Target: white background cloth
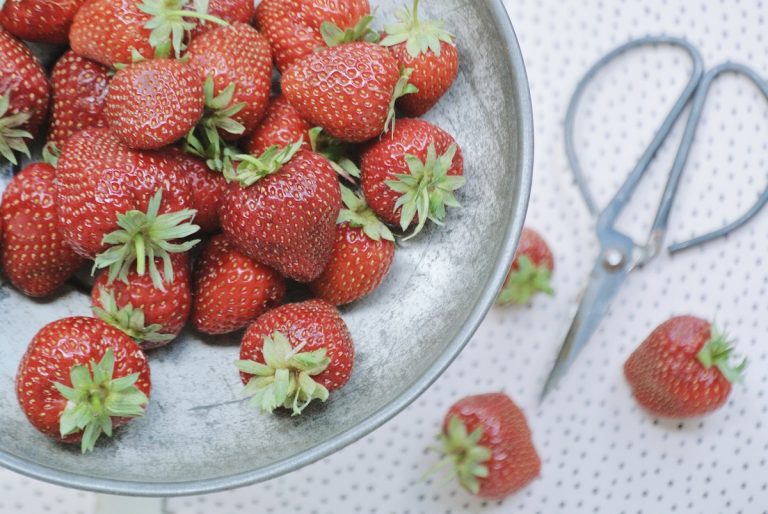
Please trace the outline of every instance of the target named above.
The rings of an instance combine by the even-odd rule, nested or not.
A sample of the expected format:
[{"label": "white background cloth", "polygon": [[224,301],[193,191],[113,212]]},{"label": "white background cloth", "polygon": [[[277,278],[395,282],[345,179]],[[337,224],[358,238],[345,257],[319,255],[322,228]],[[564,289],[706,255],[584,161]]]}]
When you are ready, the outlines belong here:
[{"label": "white background cloth", "polygon": [[[746,228],[727,239],[672,258],[665,254],[629,278],[594,337],[558,390],[539,408],[536,399],[563,337],[597,250],[591,221],[570,176],[563,149],[562,119],[575,83],[597,58],[630,38],[656,33],[686,37],[701,49],[708,68],[728,58],[749,64],[768,77],[768,4],[761,0],[508,0],[508,7],[526,58],[533,97],[536,135],[534,186],[528,224],[543,232],[557,254],[556,297],[538,297],[529,308],[492,311],[463,354],[442,378],[412,406],[375,433],[331,457],[285,477],[236,491],[168,501],[167,511],[182,514],[291,513],[298,514],[362,513],[443,514],[463,512],[504,513],[768,513],[768,321],[766,255],[768,239],[768,209]],[[768,106],[752,85],[741,79],[726,76],[713,89],[672,216],[668,243],[720,226],[747,209],[768,183]],[[717,320],[750,361],[745,384],[736,386],[727,405],[712,416],[683,423],[656,421],[636,408],[622,374],[622,362],[655,325],[674,315],[686,312]],[[456,487],[418,479],[437,457],[426,452],[447,408],[463,395],[500,390],[509,393],[527,413],[543,463],[542,476],[524,491],[502,503],[477,501]],[[576,143],[599,200],[606,201],[640,154],[685,81],[689,67],[683,54],[666,49],[637,52],[604,72],[585,96]],[[91,514],[95,496],[45,484],[0,470],[0,512]],[[621,224],[634,234],[642,235],[650,223],[683,127],[677,126]]]}]

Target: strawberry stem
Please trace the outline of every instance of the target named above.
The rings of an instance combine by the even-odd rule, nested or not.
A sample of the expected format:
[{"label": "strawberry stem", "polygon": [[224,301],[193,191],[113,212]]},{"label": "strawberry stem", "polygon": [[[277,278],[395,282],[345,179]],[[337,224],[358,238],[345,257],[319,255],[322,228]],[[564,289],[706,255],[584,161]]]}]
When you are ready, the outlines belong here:
[{"label": "strawberry stem", "polygon": [[230,182],[239,182],[242,187],[248,187],[252,185],[263,178],[280,170],[282,166],[290,161],[301,148],[303,144],[303,138],[296,142],[283,148],[275,145],[267,149],[258,157],[247,154],[236,155],[231,158],[239,163],[235,166],[228,158],[225,165],[224,174],[225,179]]},{"label": "strawberry stem", "polygon": [[193,9],[184,9],[189,3],[184,0],[144,0],[137,8],[152,17],[143,26],[150,31],[149,43],[154,49],[170,43],[173,47],[177,59],[186,47],[184,41],[185,37],[196,27],[195,23],[186,20],[186,18],[192,18],[204,21],[208,21],[224,26],[229,25],[226,21],[211,15],[207,14],[208,6],[208,0],[195,0],[192,5]]},{"label": "strawberry stem", "polygon": [[438,57],[441,53],[441,41],[453,45],[454,41],[453,35],[443,29],[444,23],[440,21],[421,22],[418,16],[419,0],[414,0],[411,12],[407,8],[397,11],[396,16],[398,23],[386,26],[385,31],[388,35],[379,43],[384,46],[394,46],[404,43],[409,54],[414,58],[431,51]]},{"label": "strawberry stem", "polygon": [[162,326],[158,324],[146,325],[144,311],[140,308],[136,308],[129,302],[122,307],[118,307],[114,293],[100,287],[99,296],[101,307],[91,306],[94,315],[110,325],[122,331],[139,343],[146,341],[153,343],[167,343],[176,337],[172,334],[161,333]]},{"label": "strawberry stem", "polygon": [[701,349],[697,355],[698,360],[705,368],[710,369],[713,365],[719,370],[728,381],[732,383],[743,381],[743,373],[747,365],[747,360],[743,359],[738,365],[734,366],[729,362],[733,351],[732,345],[726,338],[726,337],[717,331],[716,327],[712,326],[711,331],[710,339]]},{"label": "strawberry stem", "polygon": [[27,124],[31,117],[31,113],[21,112],[11,115],[7,115],[10,108],[10,90],[0,97],[0,157],[4,158],[14,165],[19,164],[14,153],[19,152],[30,158],[30,152],[24,139],[32,139],[32,134],[21,128]]},{"label": "strawberry stem", "polygon": [[333,47],[352,42],[359,41],[366,41],[372,43],[378,43],[380,39],[380,34],[369,27],[375,17],[370,14],[360,18],[358,22],[354,27],[343,30],[333,23],[327,21],[322,23],[320,29],[321,36],[328,47]]},{"label": "strawberry stem", "polygon": [[383,239],[394,242],[394,236],[387,226],[381,222],[374,212],[368,205],[362,195],[359,195],[343,185],[341,185],[341,196],[346,209],[342,209],[337,220],[337,224],[347,223],[351,226],[357,228],[362,228],[364,233],[372,240],[377,241]]},{"label": "strawberry stem", "polygon": [[395,109],[397,100],[405,95],[418,93],[418,88],[414,85],[409,83],[410,77],[413,71],[411,68],[407,68],[401,67],[400,76],[393,92],[392,98],[389,106],[388,113],[384,128],[384,133],[391,132],[394,134],[396,123],[396,109]]},{"label": "strawberry stem", "polygon": [[505,305],[512,304],[523,305],[529,302],[532,296],[540,292],[550,295],[555,294],[550,284],[552,273],[548,267],[544,266],[535,266],[527,255],[521,255],[518,260],[518,269],[509,274],[505,283],[504,287],[497,300],[497,305]]},{"label": "strawberry stem", "polygon": [[480,479],[486,478],[490,472],[485,464],[492,456],[491,450],[479,444],[483,434],[482,427],[478,427],[469,434],[465,423],[458,417],[453,417],[449,420],[446,430],[441,434],[440,438],[443,444],[444,459],[429,471],[432,473],[447,465],[452,465],[455,475],[462,486],[472,494],[477,494],[480,489]]},{"label": "strawberry stem", "polygon": [[315,127],[309,131],[310,145],[313,151],[322,155],[327,158],[338,175],[351,184],[355,184],[355,179],[360,178],[361,173],[359,168],[352,160],[347,157],[351,150],[351,146],[348,144],[323,132],[322,127]]}]

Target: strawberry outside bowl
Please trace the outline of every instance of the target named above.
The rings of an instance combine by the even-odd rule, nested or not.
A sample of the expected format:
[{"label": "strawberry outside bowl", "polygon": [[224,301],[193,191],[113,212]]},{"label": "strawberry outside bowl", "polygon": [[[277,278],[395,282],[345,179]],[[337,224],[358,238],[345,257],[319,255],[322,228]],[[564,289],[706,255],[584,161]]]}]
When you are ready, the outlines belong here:
[{"label": "strawberry outside bowl", "polygon": [[[282,475],[337,451],[380,426],[419,396],[457,356],[491,307],[511,262],[525,217],[531,183],[533,150],[532,112],[524,63],[513,28],[501,0],[447,0],[423,3],[424,17],[442,18],[456,36],[462,62],[456,85],[426,117],[454,135],[464,152],[467,184],[458,195],[463,208],[450,211],[445,227],[430,226],[420,236],[400,244],[390,276],[373,295],[341,310],[355,341],[357,355],[352,380],[323,404],[310,406],[300,418],[282,414],[267,416],[249,408],[240,393],[242,385],[233,363],[238,357],[239,334],[226,338],[208,338],[189,330],[170,346],[150,352],[153,392],[146,416],[117,431],[114,439],[101,441],[94,452],[82,456],[78,446],[59,445],[38,433],[26,420],[16,401],[14,379],[18,364],[31,338],[44,324],[68,316],[90,314],[89,298],[78,285],[68,286],[54,298],[42,302],[25,298],[5,282],[0,289],[0,332],[3,336],[0,371],[0,464],[15,471],[61,485],[107,493],[150,496],[186,495],[234,488]],[[390,19],[402,0],[373,0],[381,19]],[[59,52],[35,48],[48,65]],[[2,183],[6,185],[13,171],[9,165],[1,169]]]}]

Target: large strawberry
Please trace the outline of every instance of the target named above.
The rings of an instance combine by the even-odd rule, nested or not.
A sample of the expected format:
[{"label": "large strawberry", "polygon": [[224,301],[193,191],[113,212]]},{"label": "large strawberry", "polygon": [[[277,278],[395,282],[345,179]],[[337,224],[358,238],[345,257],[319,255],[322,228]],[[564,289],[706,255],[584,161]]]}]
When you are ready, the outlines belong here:
[{"label": "large strawberry", "polygon": [[252,398],[250,403],[264,412],[271,412],[280,407],[291,409],[294,415],[299,415],[308,404],[315,399],[326,402],[329,393],[342,387],[351,377],[354,359],[354,346],[347,327],[336,308],[327,302],[313,300],[301,303],[284,305],[268,312],[260,317],[248,328],[240,346],[240,359],[237,363],[245,388],[244,393]]},{"label": "large strawberry", "polygon": [[379,220],[363,199],[342,185],[342,198],[347,208],[341,211],[338,221],[337,238],[330,261],[322,273],[310,286],[316,296],[336,305],[342,305],[353,302],[369,294],[382,283],[389,271],[393,261],[395,252],[394,237],[387,227]]},{"label": "large strawberry", "polygon": [[[208,14],[231,24],[238,22],[250,24],[254,17],[256,11],[254,0],[209,0],[207,12]],[[192,40],[201,34],[217,27],[219,25],[201,20],[192,32],[190,38]]]},{"label": "large strawberry", "polygon": [[17,162],[14,152],[20,152],[30,156],[25,139],[30,139],[36,135],[46,115],[49,101],[49,85],[44,71],[39,62],[25,45],[2,29],[0,29],[0,157],[13,163]]},{"label": "large strawberry", "polygon": [[2,224],[1,250],[3,270],[14,286],[29,296],[38,297],[48,296],[57,290],[84,262],[66,243],[60,228],[58,211],[56,203],[55,170],[50,164],[36,163],[28,166],[12,179],[4,192],[0,213]]},{"label": "large strawberry", "polygon": [[91,451],[102,434],[111,436],[114,429],[127,423],[132,418],[142,416],[150,394],[150,370],[146,357],[138,345],[124,333],[98,319],[85,317],[70,317],[48,324],[34,337],[21,361],[16,379],[16,394],[22,409],[32,425],[48,437],[67,443],[80,443],[83,452]]},{"label": "large strawberry", "polygon": [[522,232],[516,252],[502,290],[497,300],[497,304],[504,305],[512,303],[523,304],[527,303],[534,294],[541,292],[551,295],[554,293],[550,285],[551,276],[554,269],[554,257],[547,243],[539,233],[532,229],[525,227]]},{"label": "large strawberry", "polygon": [[103,128],[107,126],[104,110],[109,82],[108,68],[68,50],[59,60],[54,67],[51,77],[52,94],[51,123],[48,138],[49,142],[61,148],[66,140],[75,133],[86,128]]},{"label": "large strawberry", "polygon": [[132,64],[118,71],[110,83],[106,101],[105,114],[112,132],[128,147],[138,149],[157,149],[171,144],[182,137],[195,127],[203,112],[203,82],[196,70],[181,62],[170,59],[153,59]]},{"label": "large strawberry", "polygon": [[222,233],[214,237],[209,241],[195,267],[194,282],[195,295],[192,318],[195,328],[204,333],[211,334],[224,334],[236,331],[248,325],[267,310],[281,303],[285,293],[285,281],[276,271],[255,262],[236,249]]},{"label": "large strawberry", "polygon": [[408,83],[409,70],[401,70],[396,60],[386,48],[369,42],[352,42],[320,50],[305,56],[296,62],[283,74],[282,87],[283,93],[302,116],[314,126],[320,126],[330,135],[348,142],[362,142],[378,136],[394,124],[394,107],[396,99],[414,92],[415,88]]},{"label": "large strawberry", "polygon": [[55,44],[64,44],[68,42],[68,32],[75,14],[85,0],[5,0],[4,6],[0,1],[0,25],[13,35],[25,40],[45,42]]},{"label": "large strawberry", "polygon": [[258,27],[269,39],[278,69],[283,73],[297,60],[312,53],[316,48],[324,46],[325,42],[321,29],[324,23],[334,24],[342,30],[354,28],[362,18],[370,13],[370,6],[368,0],[263,0],[258,7],[256,15]]},{"label": "large strawberry", "polygon": [[136,270],[130,270],[124,280],[115,280],[110,283],[107,271],[103,273],[96,280],[92,289],[92,300],[94,311],[101,319],[125,332],[141,344],[144,350],[154,349],[168,343],[181,332],[190,314],[192,303],[191,281],[189,260],[186,254],[173,254],[171,259],[173,271],[172,279],[166,280],[163,289],[156,288],[151,277],[147,275],[139,275]]},{"label": "large strawberry", "polygon": [[299,140],[303,141],[303,148],[310,149],[310,137],[309,132],[313,127],[304,120],[298,112],[283,95],[273,99],[270,103],[266,114],[245,144],[246,151],[252,155],[260,155],[273,146],[285,147]]},{"label": "large strawberry", "polygon": [[176,149],[168,149],[168,155],[176,161],[177,165],[183,172],[190,187],[192,195],[192,204],[196,213],[194,221],[200,228],[200,233],[213,233],[219,230],[220,226],[219,219],[219,210],[228,186],[225,178],[221,173],[213,171],[199,158]]},{"label": "large strawberry", "polygon": [[655,329],[645,341],[633,352],[624,365],[624,372],[638,403],[653,415],[665,417],[680,418],[703,415],[719,408],[725,403],[731,391],[731,384],[739,380],[746,365],[746,360],[737,366],[730,364],[732,348],[728,341],[707,321],[690,316],[683,316],[670,319]]},{"label": "large strawberry", "polygon": [[415,119],[403,119],[399,121],[393,134],[372,143],[365,149],[361,157],[362,187],[368,204],[384,221],[392,225],[399,225],[404,231],[416,224],[413,234],[419,233],[428,219],[441,225],[446,216],[446,207],[459,207],[453,192],[464,185],[462,153],[455,141],[447,132],[423,120]]},{"label": "large strawberry", "polygon": [[275,269],[285,276],[300,282],[310,282],[319,276],[331,256],[336,234],[336,221],[341,208],[340,190],[334,170],[326,158],[316,153],[300,149],[300,141],[281,150],[273,146],[258,158],[248,155],[238,155],[236,168],[227,170],[227,176],[233,181],[221,206],[220,217],[222,228],[232,242],[246,255],[258,262]]},{"label": "large strawberry", "polygon": [[508,396],[502,393],[492,393],[467,397],[454,404],[446,414],[443,425],[442,439],[447,462],[453,464],[458,481],[468,491],[483,498],[494,500],[501,500],[526,486],[540,474],[541,462],[531,438],[531,433],[523,413]]},{"label": "large strawberry", "polygon": [[414,0],[412,10],[404,9],[397,13],[399,23],[385,26],[386,35],[380,44],[388,47],[401,66],[412,70],[409,81],[419,91],[401,98],[397,101],[397,106],[406,116],[419,117],[428,112],[448,90],[458,75],[459,55],[451,34],[444,30],[442,22],[420,20],[418,16],[419,0]]}]

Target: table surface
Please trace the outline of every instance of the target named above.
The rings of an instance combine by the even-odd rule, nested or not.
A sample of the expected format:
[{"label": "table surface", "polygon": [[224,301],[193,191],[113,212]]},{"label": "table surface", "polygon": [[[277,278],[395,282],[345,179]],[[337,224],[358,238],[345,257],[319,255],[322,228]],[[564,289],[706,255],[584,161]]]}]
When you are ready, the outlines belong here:
[{"label": "table surface", "polygon": [[[591,220],[570,175],[563,148],[562,123],[567,103],[577,80],[599,56],[631,38],[651,34],[684,36],[701,49],[707,68],[728,59],[746,63],[768,75],[767,3],[760,0],[568,0],[509,0],[507,5],[526,57],[533,99],[536,134],[534,189],[527,223],[545,233],[557,256],[556,297],[541,297],[525,308],[492,311],[462,355],[429,391],[386,426],[333,456],[283,478],[226,493],[168,500],[166,512],[190,514],[255,512],[308,514],[343,513],[447,514],[461,512],[506,513],[746,513],[768,512],[768,350],[762,338],[768,332],[766,255],[768,211],[728,239],[673,257],[664,254],[629,279],[587,348],[556,391],[539,407],[537,397],[564,335],[597,250]],[[741,78],[726,76],[713,88],[673,213],[669,240],[681,240],[723,224],[747,209],[768,184],[768,107],[755,87]],[[689,313],[713,319],[738,343],[738,349],[750,362],[745,383],[736,386],[726,407],[707,417],[682,423],[654,420],[636,407],[620,370],[629,353],[657,324],[674,315]],[[689,66],[683,55],[669,49],[651,49],[630,55],[601,74],[584,99],[578,124],[577,146],[598,200],[606,201],[639,156],[684,83]],[[463,395],[504,390],[526,411],[543,464],[541,477],[522,492],[502,502],[485,503],[440,480],[419,480],[437,457],[428,451],[445,410]],[[91,514],[95,495],[53,486],[0,470],[0,512]],[[640,236],[647,231],[682,131],[680,123],[662,150],[622,221],[622,228]]]}]

